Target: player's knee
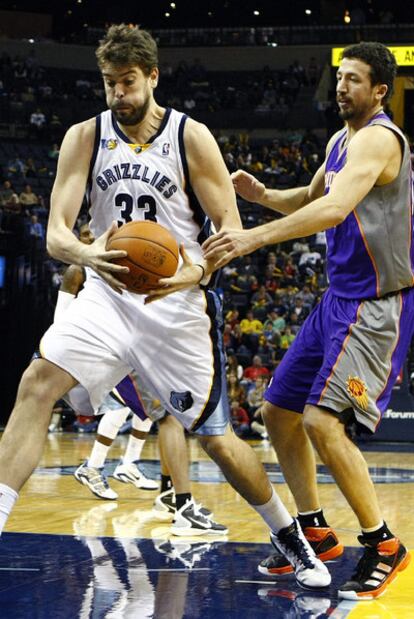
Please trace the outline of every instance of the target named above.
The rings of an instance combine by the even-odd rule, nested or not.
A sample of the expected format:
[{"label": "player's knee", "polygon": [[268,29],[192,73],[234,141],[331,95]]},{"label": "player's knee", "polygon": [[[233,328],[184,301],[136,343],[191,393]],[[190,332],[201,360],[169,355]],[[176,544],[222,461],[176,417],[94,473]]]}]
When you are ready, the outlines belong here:
[{"label": "player's knee", "polygon": [[240,439],[235,436],[233,432],[228,432],[224,435],[216,436],[200,437],[200,443],[206,453],[221,467],[226,468],[226,465],[234,462],[237,457],[237,443]]},{"label": "player's knee", "polygon": [[302,416],[293,412],[274,405],[267,401],[265,401],[261,408],[262,417],[266,425],[275,428],[281,428],[284,432],[286,427],[291,427],[293,430],[296,425],[302,424]]},{"label": "player's knee", "polygon": [[60,392],[48,369],[41,360],[34,360],[25,371],[20,382],[18,392],[18,400],[34,399],[41,404],[50,403],[54,404],[63,394]]},{"label": "player's knee", "polygon": [[305,430],[313,443],[316,444],[322,441],[325,441],[327,435],[330,436],[330,427],[328,423],[326,423],[326,416],[320,413],[318,409],[314,407],[307,407],[304,412],[303,417],[303,422]]}]

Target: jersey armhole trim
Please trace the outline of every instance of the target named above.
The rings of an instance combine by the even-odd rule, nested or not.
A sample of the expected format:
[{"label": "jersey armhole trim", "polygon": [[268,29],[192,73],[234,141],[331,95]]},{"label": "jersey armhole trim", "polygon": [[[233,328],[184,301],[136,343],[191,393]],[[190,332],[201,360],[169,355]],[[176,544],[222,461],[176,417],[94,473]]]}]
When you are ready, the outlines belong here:
[{"label": "jersey armhole trim", "polygon": [[184,190],[188,190],[191,184],[190,183],[189,171],[187,159],[185,150],[184,137],[184,132],[185,124],[188,118],[188,116],[184,114],[180,121],[178,132],[178,136],[179,152],[183,170],[184,174]]},{"label": "jersey armhole trim", "polygon": [[95,164],[97,157],[99,147],[101,132],[101,115],[97,115],[95,119],[95,134],[93,150],[90,162],[88,177],[88,183],[87,183],[89,190],[92,185],[92,175]]}]

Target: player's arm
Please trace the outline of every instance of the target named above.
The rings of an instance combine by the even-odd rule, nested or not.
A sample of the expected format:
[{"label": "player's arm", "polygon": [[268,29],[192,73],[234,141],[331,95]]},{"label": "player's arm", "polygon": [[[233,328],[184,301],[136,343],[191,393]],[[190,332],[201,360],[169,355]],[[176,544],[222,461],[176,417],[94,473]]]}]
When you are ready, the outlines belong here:
[{"label": "player's arm", "polygon": [[[230,177],[217,144],[214,138],[206,126],[192,120],[188,119],[185,125],[184,134],[184,143],[191,185],[205,213],[211,220],[217,230],[229,228],[238,230],[242,227],[235,194]],[[178,290],[196,285],[214,271],[217,267],[217,258],[201,260],[194,264],[181,245],[180,250],[183,261],[183,265],[175,276],[159,281],[163,287],[153,292],[146,297],[146,304]]]},{"label": "player's arm", "polygon": [[[266,188],[264,184],[259,181],[252,175],[242,170],[237,171],[231,175],[232,180],[236,193],[242,197],[246,201],[256,203],[285,215],[291,214],[317,198],[322,196],[324,192],[324,187],[325,161],[316,172],[308,186],[291,188],[282,190]],[[339,131],[331,137],[328,143],[326,151],[328,153],[339,135]]]},{"label": "player's arm", "polygon": [[343,222],[347,216],[369,192],[389,165],[391,160],[401,156],[398,140],[392,132],[379,126],[362,129],[354,136],[348,147],[347,162],[343,169],[336,175],[328,194],[318,198],[286,217],[252,229],[243,231],[225,231],[209,238],[203,245],[206,258],[219,257],[224,250],[226,256],[218,260],[218,265],[223,266],[236,257],[250,253],[258,248],[296,238],[308,236],[335,226]]},{"label": "player's arm", "polygon": [[236,193],[246,201],[256,203],[285,215],[289,215],[307,204],[313,199],[323,195],[324,185],[324,165],[322,165],[315,174],[311,182],[308,186],[280,190],[267,188],[264,184],[259,181],[252,175],[243,170],[239,170],[233,173],[231,177]]},{"label": "player's arm", "polygon": [[120,251],[106,251],[106,245],[108,238],[116,229],[116,223],[112,226],[99,238],[92,245],[86,245],[80,242],[72,231],[81,207],[87,182],[95,135],[95,124],[94,119],[72,126],[66,134],[61,146],[56,177],[51,196],[51,208],[48,225],[47,236],[47,249],[51,256],[64,262],[84,266],[90,266],[114,288],[120,290],[125,287],[114,276],[117,272],[129,270],[109,262],[113,258],[126,256],[126,252]]},{"label": "player's arm", "polygon": [[62,318],[83,285],[85,280],[83,268],[77,265],[69,265],[69,266],[64,273],[58,293],[54,315],[54,322],[58,321]]},{"label": "player's arm", "polygon": [[[229,174],[216,141],[211,133],[205,125],[188,119],[185,127],[184,138],[186,154],[191,184],[199,202],[206,214],[212,222],[217,233],[223,229],[242,229],[241,219],[238,211],[235,193]],[[215,260],[207,260],[201,263],[205,271],[206,277],[216,269]]]}]

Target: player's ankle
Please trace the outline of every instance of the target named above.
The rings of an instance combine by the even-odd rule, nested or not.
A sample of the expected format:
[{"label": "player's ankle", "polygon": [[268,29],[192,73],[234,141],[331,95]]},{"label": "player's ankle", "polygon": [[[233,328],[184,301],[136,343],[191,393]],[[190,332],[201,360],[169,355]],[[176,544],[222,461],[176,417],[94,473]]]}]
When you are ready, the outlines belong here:
[{"label": "player's ankle", "polygon": [[307,527],[327,527],[329,526],[324,516],[322,508],[317,510],[306,512],[298,512],[298,520],[302,529],[304,529]]}]

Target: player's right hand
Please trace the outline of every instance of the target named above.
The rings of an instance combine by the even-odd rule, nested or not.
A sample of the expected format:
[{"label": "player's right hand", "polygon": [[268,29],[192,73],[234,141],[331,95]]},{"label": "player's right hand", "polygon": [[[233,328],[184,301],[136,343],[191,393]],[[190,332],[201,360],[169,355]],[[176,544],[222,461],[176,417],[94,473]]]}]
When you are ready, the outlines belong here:
[{"label": "player's right hand", "polygon": [[257,180],[254,176],[242,170],[239,170],[231,174],[231,177],[235,191],[239,195],[245,200],[251,202],[259,202],[264,195],[265,191],[265,185]]},{"label": "player's right hand", "polygon": [[112,261],[118,258],[123,258],[127,256],[127,252],[122,250],[107,250],[106,248],[110,237],[118,228],[116,222],[113,222],[107,230],[90,245],[82,245],[82,265],[90,267],[101,277],[117,292],[121,293],[126,289],[126,285],[117,279],[116,275],[120,273],[129,273],[128,267],[119,265]]}]

